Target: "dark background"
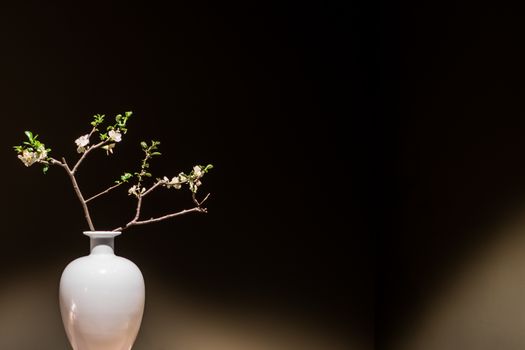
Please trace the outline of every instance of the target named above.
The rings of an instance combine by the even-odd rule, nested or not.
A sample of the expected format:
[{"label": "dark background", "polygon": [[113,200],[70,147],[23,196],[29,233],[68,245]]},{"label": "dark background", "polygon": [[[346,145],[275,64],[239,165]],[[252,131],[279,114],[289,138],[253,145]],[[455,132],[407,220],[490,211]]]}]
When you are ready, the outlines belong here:
[{"label": "dark background", "polygon": [[[385,137],[381,143],[384,147],[380,161],[383,171],[381,187],[385,204],[378,219],[381,235],[378,253],[377,344],[380,348],[412,349],[417,347],[393,347],[428,325],[429,309],[438,314],[441,310],[437,301],[446,292],[453,290],[471,277],[462,275],[463,266],[472,264],[502,236],[502,232],[496,229],[501,222],[514,217],[523,218],[524,179],[525,171],[523,156],[525,148],[523,106],[525,52],[523,48],[524,21],[522,7],[509,2],[437,1],[412,2],[406,1],[379,5],[381,54],[378,61],[382,69],[382,100],[388,108],[384,113]],[[450,331],[450,338],[437,340],[423,334],[426,349],[523,348],[524,340],[520,332],[501,336],[505,331],[501,325],[512,313],[501,309],[487,317],[481,306],[469,316],[473,320],[471,324],[462,323]],[[495,291],[490,302],[503,304],[512,302],[515,310],[522,310],[520,297],[505,300]],[[461,299],[450,298],[458,311],[461,307]],[[477,339],[478,347],[470,347],[468,337]],[[504,271],[509,274],[518,267],[506,265]],[[490,294],[490,288],[500,288],[495,284],[482,292]],[[440,342],[442,347],[433,347],[434,342]],[[508,278],[520,280],[519,274]],[[508,285],[501,288],[512,288],[512,281]]]},{"label": "dark background", "polygon": [[[92,114],[100,113],[110,117],[127,110],[134,111],[127,134],[109,159],[102,152],[87,159],[78,176],[86,195],[101,191],[124,171],[135,171],[141,156],[139,140],[160,139],[163,156],[152,162],[154,176],[174,175],[196,164],[214,163],[215,167],[205,178],[202,190],[211,192],[208,215],[193,215],[153,225],[130,229],[117,239],[117,252],[140,266],[147,280],[157,278],[181,293],[202,300],[235,306],[249,305],[299,314],[321,326],[362,340],[370,337],[372,328],[373,276],[370,227],[366,223],[381,196],[379,178],[377,161],[371,160],[383,147],[377,101],[380,69],[376,70],[380,28],[369,22],[371,6],[314,1],[190,2],[155,3],[107,1],[103,2],[1,3],[0,8],[0,87],[2,106],[3,247],[15,247],[1,254],[0,272],[7,282],[12,274],[33,274],[35,266],[48,266],[57,277],[69,261],[87,252],[87,238],[80,234],[87,226],[67,178],[61,168],[52,168],[45,177],[37,166],[25,169],[10,148],[22,142],[24,129],[38,133],[57,159],[63,155],[72,163],[77,156],[73,140],[89,131]],[[97,229],[111,229],[125,223],[132,215],[134,203],[124,188],[93,204],[92,214]],[[158,192],[145,203],[144,216],[158,215],[190,206],[189,192]],[[379,132],[369,133],[371,125],[377,125]]]}]

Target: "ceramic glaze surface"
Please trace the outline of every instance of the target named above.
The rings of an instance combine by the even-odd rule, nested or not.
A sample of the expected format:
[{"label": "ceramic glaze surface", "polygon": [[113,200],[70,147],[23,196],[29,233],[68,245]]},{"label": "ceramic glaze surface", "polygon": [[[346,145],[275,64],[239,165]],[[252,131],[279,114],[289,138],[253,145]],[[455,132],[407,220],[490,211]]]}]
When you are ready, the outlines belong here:
[{"label": "ceramic glaze surface", "polygon": [[66,267],[61,277],[59,294],[61,315],[68,338],[74,350],[127,350],[131,349],[140,327],[144,308],[145,290],[143,277],[138,267],[132,262],[127,259],[115,255],[113,249],[113,237],[120,233],[114,232],[85,232],[91,238],[91,251],[90,255],[76,259]]}]

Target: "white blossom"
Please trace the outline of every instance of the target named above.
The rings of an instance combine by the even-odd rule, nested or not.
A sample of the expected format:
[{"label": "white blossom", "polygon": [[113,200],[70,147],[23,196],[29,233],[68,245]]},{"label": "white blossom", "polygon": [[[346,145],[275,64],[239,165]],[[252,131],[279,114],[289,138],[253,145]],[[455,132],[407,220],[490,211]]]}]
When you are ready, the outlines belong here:
[{"label": "white blossom", "polygon": [[136,185],[134,185],[128,190],[128,194],[131,195],[133,195],[137,197],[137,198],[141,195],[147,190],[143,187],[142,188]]},{"label": "white blossom", "polygon": [[37,157],[36,161],[39,162],[46,159],[48,154],[47,151],[44,146],[40,146],[37,150],[36,155],[37,153]]},{"label": "white blossom", "polygon": [[26,149],[24,150],[23,150],[21,154],[18,155],[18,157],[24,164],[27,167],[31,166],[33,164],[38,161],[38,156],[37,152],[30,151]]},{"label": "white blossom", "polygon": [[108,155],[113,153],[113,149],[115,148],[115,143],[111,143],[111,144],[106,145],[102,147],[102,148],[106,150],[107,154]]},{"label": "white blossom", "polygon": [[77,146],[77,152],[80,153],[84,153],[86,150],[90,142],[89,139],[89,134],[85,134],[87,135],[84,135],[75,140],[75,142]]},{"label": "white blossom", "polygon": [[200,180],[204,175],[204,173],[202,167],[198,165],[193,166],[193,171],[192,173],[188,179],[190,190],[195,193],[197,192],[199,186],[203,185],[202,184]]},{"label": "white blossom", "polygon": [[201,166],[197,165],[193,167],[193,175],[197,178],[199,178],[203,176],[203,174]]},{"label": "white blossom", "polygon": [[163,178],[163,182],[167,188],[171,188],[172,187],[176,189],[180,189],[183,182],[184,181],[181,181],[177,175],[170,180],[166,177]]},{"label": "white blossom", "polygon": [[121,132],[117,129],[113,129],[108,132],[108,136],[110,140],[115,142],[119,142],[122,140],[122,136]]},{"label": "white blossom", "polygon": [[190,190],[195,193],[197,192],[198,188],[198,187],[202,185],[201,181],[197,179],[198,180],[190,180],[189,183]]}]

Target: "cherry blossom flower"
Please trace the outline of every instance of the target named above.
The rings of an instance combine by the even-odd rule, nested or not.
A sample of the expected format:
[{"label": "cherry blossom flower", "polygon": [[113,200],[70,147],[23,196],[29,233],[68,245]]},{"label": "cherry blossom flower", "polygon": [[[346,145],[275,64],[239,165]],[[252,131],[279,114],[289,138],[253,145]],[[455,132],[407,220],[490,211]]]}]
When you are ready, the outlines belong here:
[{"label": "cherry blossom flower", "polygon": [[48,154],[46,148],[42,145],[40,145],[37,150],[36,155],[37,153],[37,157],[36,161],[39,162],[40,162],[46,159]]},{"label": "cherry blossom flower", "polygon": [[18,155],[18,158],[23,162],[26,167],[28,167],[34,164],[38,160],[38,156],[36,152],[30,151],[26,149],[24,150],[23,150],[21,154]]},{"label": "cherry blossom flower", "polygon": [[145,192],[147,190],[143,187],[141,188],[140,186],[134,185],[128,190],[128,194],[131,195],[133,195],[137,197],[137,198]]},{"label": "cherry blossom flower", "polygon": [[197,165],[193,167],[193,174],[197,179],[202,177],[203,175],[203,174],[201,166]]},{"label": "cherry blossom flower", "polygon": [[111,143],[111,144],[106,145],[102,147],[105,151],[106,150],[107,155],[112,154],[113,154],[113,150],[115,147],[115,143]]},{"label": "cherry blossom flower", "polygon": [[77,152],[79,153],[83,153],[87,150],[87,146],[88,146],[90,142],[89,138],[89,134],[85,134],[87,135],[84,135],[75,140],[75,142],[77,146]]},{"label": "cherry blossom flower", "polygon": [[203,185],[202,184],[200,180],[190,180],[189,183],[190,190],[195,193],[197,192],[199,186]]},{"label": "cherry blossom flower", "polygon": [[180,176],[175,176],[170,180],[166,177],[163,178],[163,182],[167,188],[171,188],[172,187],[176,189],[180,189],[183,182],[179,177]]},{"label": "cherry blossom flower", "polygon": [[110,140],[116,142],[120,142],[122,139],[122,135],[119,129],[113,129],[108,132],[108,136]]}]

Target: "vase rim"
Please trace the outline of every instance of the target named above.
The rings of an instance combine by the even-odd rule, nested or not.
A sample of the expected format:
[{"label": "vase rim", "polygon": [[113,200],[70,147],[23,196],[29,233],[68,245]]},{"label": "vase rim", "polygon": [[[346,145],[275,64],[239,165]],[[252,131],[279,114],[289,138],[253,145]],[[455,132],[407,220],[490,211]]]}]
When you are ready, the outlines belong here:
[{"label": "vase rim", "polygon": [[111,238],[119,235],[122,233],[119,231],[84,231],[83,234],[91,238]]}]

